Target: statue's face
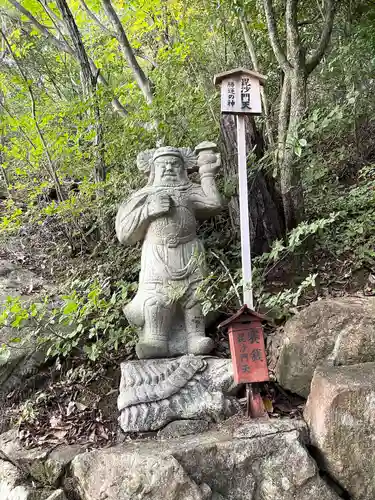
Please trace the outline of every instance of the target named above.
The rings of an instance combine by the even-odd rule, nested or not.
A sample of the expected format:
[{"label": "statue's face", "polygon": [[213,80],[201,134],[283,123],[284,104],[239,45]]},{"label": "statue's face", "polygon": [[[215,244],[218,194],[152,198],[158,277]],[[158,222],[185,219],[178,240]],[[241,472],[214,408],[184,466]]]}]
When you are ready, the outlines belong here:
[{"label": "statue's face", "polygon": [[172,155],[166,155],[160,157],[156,159],[154,163],[155,173],[154,180],[153,184],[157,186],[171,186],[180,184],[186,180],[187,178],[186,172],[182,161],[180,158]]}]

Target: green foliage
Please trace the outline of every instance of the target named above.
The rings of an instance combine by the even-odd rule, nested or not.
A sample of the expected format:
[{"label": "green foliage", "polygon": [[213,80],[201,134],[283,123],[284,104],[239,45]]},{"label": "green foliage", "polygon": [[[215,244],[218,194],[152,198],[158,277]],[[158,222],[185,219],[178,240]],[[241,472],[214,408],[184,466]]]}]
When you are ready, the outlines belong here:
[{"label": "green foliage", "polygon": [[359,171],[358,176],[358,181],[356,185],[345,188],[338,187],[336,194],[329,202],[330,206],[340,210],[340,216],[332,230],[326,236],[322,242],[324,246],[338,257],[345,255],[350,255],[353,262],[353,268],[358,268],[365,266],[371,269],[375,262],[375,165],[368,165]]},{"label": "green foliage", "polygon": [[136,285],[122,282],[115,283],[115,291],[112,292],[108,283],[101,283],[97,280],[88,279],[84,281],[74,280],[69,285],[71,289],[69,294],[61,296],[62,302],[61,306],[52,310],[49,316],[49,320],[52,324],[61,325],[67,329],[67,334],[58,336],[54,333],[45,340],[51,344],[47,351],[47,356],[61,355],[66,357],[76,348],[82,349],[90,360],[95,361],[101,356],[108,357],[113,351],[117,352],[120,346],[129,343],[134,337],[134,330],[125,323],[122,307],[128,298],[130,292],[134,291]]},{"label": "green foliage", "polygon": [[[9,4],[0,14],[13,55],[3,49],[0,73],[0,162],[4,197],[0,210],[0,244],[7,252],[15,236],[20,243],[14,253],[42,270],[49,279],[65,282],[63,293],[30,305],[9,298],[0,317],[0,324],[18,328],[30,321],[38,341],[45,344],[49,356],[68,356],[74,352],[94,360],[111,356],[124,345],[131,345],[137,333],[126,324],[121,308],[134,294],[139,268],[139,248],[120,248],[115,238],[113,223],[119,202],[145,183],[135,166],[138,151],[155,146],[157,140],[177,146],[193,146],[205,139],[218,142],[223,152],[219,98],[211,80],[214,74],[237,66],[252,67],[238,18],[244,15],[253,39],[261,71],[267,75],[266,91],[276,134],[280,96],[280,70],[271,49],[262,4],[253,0],[209,2],[117,0],[113,3],[144,73],[153,81],[153,103],[147,103],[123,55],[99,0],[86,0],[88,6],[103,25],[99,26],[78,0],[69,2],[87,51],[109,84],[97,84],[97,96],[104,139],[104,156],[107,172],[105,181],[97,183],[94,176],[97,148],[91,102],[83,95],[78,61],[52,44]],[[339,3],[330,49],[309,80],[307,116],[290,139],[302,177],[307,219],[285,237],[273,243],[272,248],[254,260],[254,293],[258,307],[278,318],[286,316],[315,284],[316,268],[297,275],[293,285],[273,290],[269,278],[273,271],[295,257],[321,252],[328,258],[352,260],[352,268],[374,268],[375,228],[375,185],[373,137],[375,133],[374,71],[375,35],[374,14],[365,1]],[[239,307],[241,292],[240,243],[234,239],[228,212],[200,228],[208,253],[208,267],[212,270],[198,290],[206,314],[212,310],[229,311]],[[321,28],[319,4],[300,2],[299,13],[304,46],[316,46]],[[59,40],[70,40],[64,31],[62,39],[51,19],[60,14],[52,1],[46,10],[39,1],[27,0],[21,4]],[[237,194],[237,180],[224,167],[218,182],[227,201]],[[277,173],[274,151],[269,146],[260,164],[268,171]],[[282,46],[284,41],[283,2],[274,2]],[[115,96],[124,105],[126,117],[114,112],[111,103]],[[9,345],[0,347],[0,365],[10,357]],[[183,290],[176,287],[170,290],[170,301],[177,301]],[[57,181],[65,194],[63,201],[56,198]],[[258,131],[263,132],[263,117],[256,117]],[[252,155],[248,163],[260,162]],[[252,229],[256,238],[259,227]],[[15,62],[22,68],[23,78]]]},{"label": "green foliage", "polygon": [[[121,346],[131,346],[135,336],[134,329],[127,324],[122,313],[122,308],[136,288],[136,283],[117,282],[113,284],[113,291],[108,280],[91,279],[69,281],[67,293],[59,297],[45,297],[43,302],[36,302],[29,304],[23,304],[19,298],[8,297],[0,317],[0,325],[21,328],[27,320],[32,326],[30,336],[41,345],[46,344],[46,357],[52,357],[61,356],[66,357],[75,353],[94,361],[100,358],[110,359],[111,355],[117,353]],[[21,342],[19,337],[10,339],[9,345]],[[9,346],[4,346],[4,360],[6,360],[6,354],[9,350]],[[30,338],[24,338],[23,342],[27,342]]]},{"label": "green foliage", "polygon": [[337,219],[340,214],[338,213],[331,213],[329,217],[316,220],[312,222],[303,222],[301,223],[289,233],[285,246],[281,240],[276,240],[273,244],[270,253],[263,253],[260,257],[255,260],[256,264],[262,264],[269,263],[273,264],[283,258],[288,254],[293,252],[304,243],[309,236],[318,234],[329,225],[333,223]]},{"label": "green foliage", "polygon": [[[303,222],[290,232],[286,241],[276,240],[270,251],[253,260],[253,291],[257,307],[270,316],[280,319],[290,314],[290,309],[298,305],[300,300],[305,292],[316,284],[317,273],[311,274],[301,281],[296,289],[287,288],[276,293],[267,290],[267,275],[276,267],[282,265],[282,261],[305,247],[308,239],[314,238],[314,244],[318,244],[324,235],[329,234],[330,228],[341,215],[333,212],[329,217],[316,220],[310,223]],[[220,311],[227,312],[235,310],[242,304],[241,296],[242,292],[241,268],[233,268],[233,261],[229,263],[224,254],[219,257],[216,253],[211,252],[218,264],[215,272],[211,272],[202,283],[198,291],[198,295],[202,301],[204,314],[208,314],[211,311]],[[215,263],[212,259],[211,266]]]},{"label": "green foliage", "polygon": [[289,316],[289,312],[292,308],[297,306],[302,295],[305,291],[311,287],[315,287],[318,274],[311,274],[303,280],[296,290],[286,289],[277,293],[264,292],[261,289],[258,298],[259,302],[263,307],[267,316],[279,319]]}]

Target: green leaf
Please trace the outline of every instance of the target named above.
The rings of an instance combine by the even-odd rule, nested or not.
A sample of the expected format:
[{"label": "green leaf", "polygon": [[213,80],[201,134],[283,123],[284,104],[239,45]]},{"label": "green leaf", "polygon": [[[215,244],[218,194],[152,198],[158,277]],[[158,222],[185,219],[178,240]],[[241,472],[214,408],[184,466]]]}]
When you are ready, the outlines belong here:
[{"label": "green leaf", "polygon": [[78,305],[76,301],[70,300],[69,300],[64,307],[63,312],[64,315],[69,315],[77,311],[78,309]]}]

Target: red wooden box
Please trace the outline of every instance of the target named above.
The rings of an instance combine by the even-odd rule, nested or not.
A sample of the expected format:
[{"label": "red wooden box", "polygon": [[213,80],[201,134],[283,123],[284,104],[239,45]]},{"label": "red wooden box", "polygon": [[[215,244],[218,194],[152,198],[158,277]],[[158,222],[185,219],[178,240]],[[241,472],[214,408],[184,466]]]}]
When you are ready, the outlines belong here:
[{"label": "red wooden box", "polygon": [[234,315],[219,325],[220,328],[227,327],[234,373],[234,379],[236,383],[251,383],[267,381],[269,380],[262,322],[265,317],[251,310],[245,305]]}]

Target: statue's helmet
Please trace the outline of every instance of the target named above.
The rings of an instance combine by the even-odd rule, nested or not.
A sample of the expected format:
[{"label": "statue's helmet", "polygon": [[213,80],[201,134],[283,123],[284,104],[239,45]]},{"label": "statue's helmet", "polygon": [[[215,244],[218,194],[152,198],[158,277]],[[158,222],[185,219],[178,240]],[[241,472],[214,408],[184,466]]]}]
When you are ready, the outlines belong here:
[{"label": "statue's helmet", "polygon": [[185,168],[188,172],[192,172],[197,170],[197,159],[196,155],[192,149],[183,147],[179,148],[168,146],[158,148],[154,149],[150,149],[139,153],[137,157],[137,165],[139,170],[147,175],[152,174],[154,162],[156,159],[162,156],[175,156],[181,159]]},{"label": "statue's helmet", "polygon": [[177,148],[169,146],[164,146],[166,147],[161,147],[155,150],[155,151],[152,158],[153,163],[157,158],[164,156],[174,156],[180,158],[183,163],[185,163],[184,160],[183,156],[179,148]]}]

